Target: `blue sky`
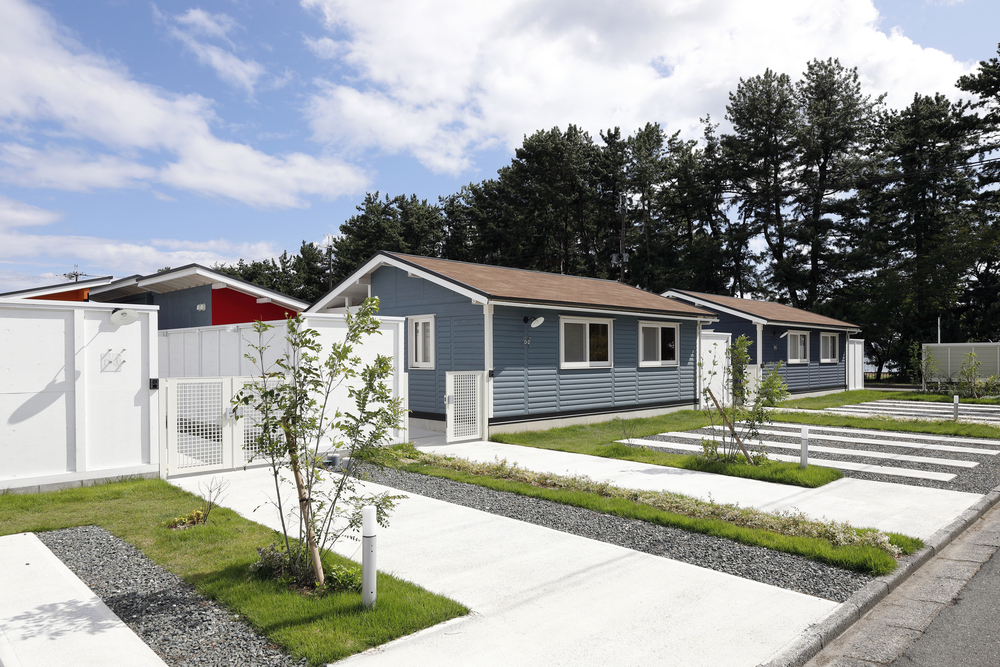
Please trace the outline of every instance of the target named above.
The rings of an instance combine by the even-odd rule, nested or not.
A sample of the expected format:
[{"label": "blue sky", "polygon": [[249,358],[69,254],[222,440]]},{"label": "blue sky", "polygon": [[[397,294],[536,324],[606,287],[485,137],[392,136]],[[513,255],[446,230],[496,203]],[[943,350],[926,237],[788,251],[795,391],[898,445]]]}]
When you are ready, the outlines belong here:
[{"label": "blue sky", "polygon": [[857,68],[869,93],[887,93],[890,106],[904,106],[916,92],[958,96],[953,82],[980,61],[997,55],[1000,11],[995,0],[883,2],[878,0],[771,1],[693,0],[582,3],[568,0],[436,0],[419,4],[409,0],[220,0],[202,3],[95,0],[89,2],[0,0],[0,292],[51,283],[75,265],[85,274],[121,276],[191,263],[264,258],[335,233],[368,191],[415,195],[432,200],[492,175],[509,160],[525,133],[575,122],[596,137],[599,130],[619,125],[627,135],[650,120],[689,137],[697,136],[700,116],[723,120],[728,92],[743,78],[759,74],[767,67],[797,76],[811,58],[836,57]]}]

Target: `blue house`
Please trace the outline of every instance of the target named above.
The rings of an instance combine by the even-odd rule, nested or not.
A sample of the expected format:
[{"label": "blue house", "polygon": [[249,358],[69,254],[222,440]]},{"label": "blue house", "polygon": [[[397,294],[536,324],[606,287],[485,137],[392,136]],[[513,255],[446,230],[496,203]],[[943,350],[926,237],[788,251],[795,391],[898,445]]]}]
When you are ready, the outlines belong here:
[{"label": "blue house", "polygon": [[412,427],[445,429],[450,439],[481,438],[492,433],[602,420],[619,413],[640,416],[696,406],[699,394],[697,364],[701,326],[717,319],[705,309],[611,281],[459,262],[381,251],[307,310],[308,313],[341,312],[371,295],[380,298],[380,314],[407,317],[406,359]]},{"label": "blue house", "polygon": [[669,290],[661,296],[677,299],[711,311],[719,321],[712,326],[714,331],[730,334],[732,341],[744,334],[752,341],[749,352],[754,371],[759,378],[761,369],[780,361],[785,363],[780,371],[788,385],[789,393],[800,395],[829,393],[855,387],[853,377],[857,373],[847,373],[861,364],[858,355],[863,353],[862,341],[849,339],[851,335],[861,331],[856,325],[777,303],[679,290]]}]

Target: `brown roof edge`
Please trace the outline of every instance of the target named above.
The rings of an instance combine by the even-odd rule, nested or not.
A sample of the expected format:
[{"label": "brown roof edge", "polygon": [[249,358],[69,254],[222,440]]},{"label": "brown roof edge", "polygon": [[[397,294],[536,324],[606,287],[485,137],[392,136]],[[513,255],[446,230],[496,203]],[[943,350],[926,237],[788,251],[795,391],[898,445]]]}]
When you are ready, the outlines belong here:
[{"label": "brown roof edge", "polygon": [[693,298],[699,299],[755,317],[766,320],[769,324],[778,325],[824,327],[829,327],[860,330],[860,326],[820,315],[801,309],[773,302],[718,295],[684,290],[675,289],[670,291]]},{"label": "brown roof edge", "polygon": [[382,250],[381,254],[433,275],[447,282],[474,292],[490,300],[517,302],[528,304],[623,312],[646,313],[652,315],[671,315],[679,317],[715,319],[715,315],[709,311],[675,299],[671,299],[614,281],[595,278],[558,274],[410,255]]}]

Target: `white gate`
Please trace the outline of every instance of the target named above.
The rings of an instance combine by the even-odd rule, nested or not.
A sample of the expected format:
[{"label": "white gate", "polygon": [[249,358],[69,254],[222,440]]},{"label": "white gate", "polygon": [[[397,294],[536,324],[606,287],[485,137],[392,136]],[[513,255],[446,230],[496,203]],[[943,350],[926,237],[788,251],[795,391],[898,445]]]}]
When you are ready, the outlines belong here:
[{"label": "white gate", "polygon": [[701,333],[701,346],[699,362],[700,388],[701,393],[700,397],[702,409],[711,409],[715,407],[710,398],[702,392],[709,388],[720,403],[725,404],[729,402],[731,393],[729,383],[726,382],[728,359],[727,351],[731,344],[731,334],[704,330]]},{"label": "white gate", "polygon": [[486,373],[479,371],[470,372],[446,372],[446,442],[476,439],[486,439],[485,428],[487,420],[485,395]]},{"label": "white gate", "polygon": [[233,417],[232,397],[253,378],[233,377],[214,378],[160,378],[161,466],[166,476],[222,470],[230,470],[244,466],[248,461],[259,426],[255,426],[254,409],[246,406],[239,408],[243,417],[238,420]]},{"label": "white gate", "polygon": [[864,389],[864,339],[849,339],[846,358],[847,374],[847,390]]}]

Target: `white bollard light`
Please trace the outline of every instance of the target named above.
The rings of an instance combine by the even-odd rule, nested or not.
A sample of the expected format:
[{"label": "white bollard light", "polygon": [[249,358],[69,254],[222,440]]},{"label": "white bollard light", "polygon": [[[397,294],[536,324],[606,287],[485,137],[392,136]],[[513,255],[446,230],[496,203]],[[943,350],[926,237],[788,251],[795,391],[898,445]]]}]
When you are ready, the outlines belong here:
[{"label": "white bollard light", "polygon": [[956,393],[953,398],[954,414],[954,421],[958,422],[959,416],[959,397]]},{"label": "white bollard light", "polygon": [[362,600],[364,608],[370,608],[374,606],[376,599],[377,580],[376,549],[377,523],[375,506],[370,505],[362,507]]},{"label": "white bollard light", "polygon": [[801,445],[800,466],[801,470],[807,468],[808,462],[808,454],[809,432],[808,426],[803,426],[801,432]]}]

